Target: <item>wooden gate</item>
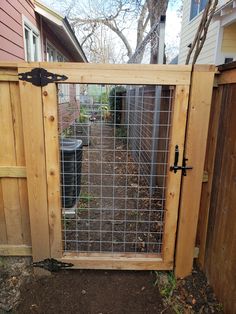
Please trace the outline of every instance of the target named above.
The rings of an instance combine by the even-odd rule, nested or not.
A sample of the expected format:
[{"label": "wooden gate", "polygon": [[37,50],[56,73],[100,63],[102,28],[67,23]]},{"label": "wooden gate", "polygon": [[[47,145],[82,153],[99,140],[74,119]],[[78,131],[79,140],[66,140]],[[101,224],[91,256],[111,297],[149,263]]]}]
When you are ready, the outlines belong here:
[{"label": "wooden gate", "polygon": [[[75,268],[120,269],[147,269],[164,270],[173,269],[178,217],[181,225],[178,232],[180,238],[187,233],[193,238],[197,221],[192,223],[193,232],[189,232],[188,221],[182,221],[183,216],[179,215],[179,205],[186,201],[189,187],[182,188],[182,197],[181,193],[181,181],[184,185],[182,174],[177,168],[183,166],[182,161],[190,156],[184,154],[186,138],[188,143],[188,134],[190,141],[197,136],[196,143],[198,147],[191,143],[189,154],[197,149],[196,157],[201,156],[202,161],[194,164],[194,157],[187,163],[194,168],[187,175],[194,184],[195,180],[193,174],[203,169],[206,135],[200,132],[206,130],[208,123],[208,115],[205,122],[200,120],[201,115],[196,115],[194,105],[190,108],[189,118],[191,125],[187,122],[189,99],[189,94],[192,70],[191,66],[143,65],[105,65],[61,63],[26,63],[18,65],[20,95],[27,176],[30,224],[32,244],[32,254],[35,262],[48,258],[53,258],[66,263],[72,263]],[[60,155],[58,109],[58,89],[57,84],[64,82],[71,84],[99,84],[143,86],[171,86],[173,90],[172,109],[170,117],[170,132],[167,150],[168,154],[166,169],[165,200],[164,205],[164,225],[161,251],[157,253],[143,252],[82,252],[69,252],[64,249],[62,238],[62,210],[60,184]],[[203,92],[207,90],[206,97],[202,96],[201,103],[206,110],[200,112],[207,114],[209,110],[214,69],[201,67],[196,70],[196,79],[206,77],[205,86],[193,83],[191,94],[194,100]],[[178,264],[182,266],[181,250],[186,243],[186,250],[191,249],[189,261],[192,259],[194,244],[187,241],[182,241],[178,248],[177,255],[179,259]],[[197,196],[193,196],[193,202],[197,203],[200,196],[200,191]],[[196,128],[198,124],[199,131],[192,135],[192,127]],[[201,182],[201,175],[197,177],[199,185]],[[44,70],[50,73],[45,76]],[[180,209],[183,213],[188,209]],[[198,143],[202,140],[202,147]],[[188,132],[186,137],[186,128]],[[197,213],[193,211],[193,215]]]}]

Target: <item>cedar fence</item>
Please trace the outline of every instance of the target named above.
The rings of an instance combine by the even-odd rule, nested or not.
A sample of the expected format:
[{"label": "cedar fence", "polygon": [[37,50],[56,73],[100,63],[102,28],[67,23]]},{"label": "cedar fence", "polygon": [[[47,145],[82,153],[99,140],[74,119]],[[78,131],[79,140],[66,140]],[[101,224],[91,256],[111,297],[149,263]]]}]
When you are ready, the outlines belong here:
[{"label": "cedar fence", "polygon": [[[230,66],[220,67],[215,84],[212,103],[208,137],[207,151],[205,163],[205,173],[203,177],[202,192],[198,225],[197,244],[200,249],[198,261],[205,272],[219,299],[224,305],[226,313],[236,313],[236,230],[234,226],[236,217],[235,205],[236,201],[236,169],[235,165],[236,145],[236,64]],[[23,114],[21,105],[17,68],[17,64],[4,64],[0,72],[0,104],[0,116],[5,118],[1,120],[0,127],[1,134],[0,144],[0,255],[25,256],[32,255],[29,207],[33,209],[32,202],[42,209],[47,202],[47,185],[36,185],[41,195],[30,195],[30,201],[28,200],[31,187],[27,185],[27,177],[36,182],[42,182],[41,178],[30,172],[26,168],[24,139],[27,139],[23,133],[23,125],[27,122],[22,120]],[[209,107],[206,99],[211,100],[211,90],[206,84],[207,80],[212,87],[212,79],[215,70],[206,66],[206,70],[196,68],[192,75],[190,106],[188,120],[185,153],[189,159],[189,164],[200,170],[188,175],[182,179],[182,188],[175,255],[176,275],[180,277],[187,275],[192,265],[193,248],[199,208],[199,178],[201,181],[203,161],[198,158],[204,154],[205,149],[204,144],[208,123],[197,129],[202,120],[207,118]],[[34,106],[34,96],[32,96],[32,109],[31,133],[36,137],[43,132],[44,117],[39,106]],[[45,165],[45,145],[38,140],[33,143],[38,154],[30,156],[31,160],[37,160],[37,170],[38,176],[46,176]],[[53,216],[41,217],[46,214],[43,209],[39,216],[35,216],[35,225],[38,220],[53,220]],[[45,244],[38,243],[37,250],[45,250]],[[39,89],[37,97],[42,97]]]},{"label": "cedar fence", "polygon": [[205,181],[202,186],[202,190],[197,237],[197,245],[200,249],[198,262],[206,274],[209,282],[213,287],[219,301],[223,303],[225,313],[236,313],[236,230],[235,226],[236,216],[236,62],[229,65],[225,65],[218,68],[219,72],[216,78],[216,83],[214,88],[209,127],[206,157],[205,162]]}]

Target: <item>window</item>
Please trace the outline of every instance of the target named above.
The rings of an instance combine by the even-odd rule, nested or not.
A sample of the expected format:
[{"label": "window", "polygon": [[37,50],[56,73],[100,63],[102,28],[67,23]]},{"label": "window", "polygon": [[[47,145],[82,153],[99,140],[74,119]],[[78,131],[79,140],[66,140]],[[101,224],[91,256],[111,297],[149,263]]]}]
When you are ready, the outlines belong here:
[{"label": "window", "polygon": [[204,10],[205,7],[207,3],[207,0],[191,0],[191,5],[190,16],[190,20],[191,20],[196,16],[203,10]]},{"label": "window", "polygon": [[62,62],[66,61],[66,59],[52,44],[47,41],[47,61],[52,62]]},{"label": "window", "polygon": [[40,61],[40,39],[39,32],[35,26],[29,21],[24,17],[23,16],[24,34],[24,42],[25,56],[25,60],[28,61]]},{"label": "window", "polygon": [[[47,50],[46,48],[47,54],[47,61],[50,62],[62,62],[66,61],[66,59],[52,44],[47,41]],[[59,103],[65,103],[70,101],[70,95],[69,84],[58,84],[58,96]]]}]

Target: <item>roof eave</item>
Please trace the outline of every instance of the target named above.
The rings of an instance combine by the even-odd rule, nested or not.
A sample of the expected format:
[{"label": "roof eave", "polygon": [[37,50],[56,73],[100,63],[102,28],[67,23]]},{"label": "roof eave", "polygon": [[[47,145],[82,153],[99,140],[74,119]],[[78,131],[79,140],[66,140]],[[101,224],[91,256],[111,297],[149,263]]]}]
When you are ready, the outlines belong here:
[{"label": "roof eave", "polygon": [[88,61],[83,50],[72,29],[66,17],[64,18],[58,13],[52,10],[48,7],[39,1],[35,0],[35,12],[54,23],[62,28],[65,33],[70,40],[77,52],[80,57],[84,62],[88,62]]}]

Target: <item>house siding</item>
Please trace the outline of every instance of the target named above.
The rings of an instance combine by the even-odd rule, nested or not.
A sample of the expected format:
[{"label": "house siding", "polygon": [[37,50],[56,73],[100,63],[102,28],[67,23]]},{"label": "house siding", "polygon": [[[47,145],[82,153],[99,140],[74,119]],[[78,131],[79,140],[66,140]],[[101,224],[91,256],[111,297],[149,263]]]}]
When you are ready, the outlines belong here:
[{"label": "house siding", "polygon": [[[179,63],[184,64],[186,60],[187,54],[189,49],[187,46],[192,42],[195,35],[202,16],[202,12],[196,17],[190,21],[190,17],[191,1],[189,0],[184,0],[183,7],[183,14],[182,25],[180,45],[179,58]],[[207,37],[200,55],[198,58],[197,63],[202,64],[216,64],[216,52],[218,45],[218,31],[220,26],[219,21],[213,21],[210,25],[208,30]],[[224,0],[220,0],[218,6],[218,7],[222,6],[226,1]]]},{"label": "house siding", "polygon": [[231,53],[235,54],[236,50],[236,23],[229,25],[224,28],[223,39],[221,48],[221,52],[226,53]]},{"label": "house siding", "polygon": [[0,60],[6,61],[17,60],[24,60],[25,56],[24,51],[23,29],[22,22],[22,15],[24,15],[33,25],[37,27],[36,16],[35,18],[34,7],[31,1],[27,0],[23,1],[19,0],[1,0],[0,15],[0,40],[1,44],[0,51]]}]

